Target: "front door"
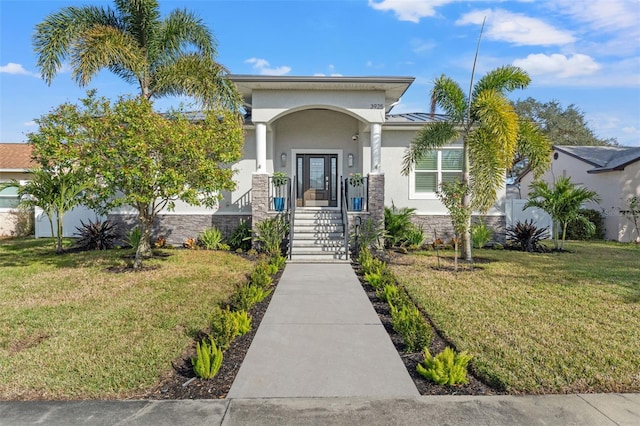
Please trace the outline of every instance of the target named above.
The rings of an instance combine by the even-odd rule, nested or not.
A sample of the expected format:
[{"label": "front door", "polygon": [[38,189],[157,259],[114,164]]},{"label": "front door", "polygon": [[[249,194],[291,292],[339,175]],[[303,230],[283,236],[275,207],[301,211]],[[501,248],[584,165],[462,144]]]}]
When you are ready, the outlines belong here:
[{"label": "front door", "polygon": [[297,154],[296,158],[297,194],[297,206],[302,207],[337,207],[338,191],[338,158],[337,154]]}]

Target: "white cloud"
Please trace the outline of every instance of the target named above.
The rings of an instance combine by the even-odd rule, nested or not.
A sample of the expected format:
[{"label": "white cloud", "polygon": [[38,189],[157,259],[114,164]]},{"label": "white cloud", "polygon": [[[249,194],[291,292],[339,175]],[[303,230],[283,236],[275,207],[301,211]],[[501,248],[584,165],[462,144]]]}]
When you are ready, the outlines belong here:
[{"label": "white cloud", "polygon": [[424,40],[417,38],[415,38],[410,41],[411,48],[414,53],[422,53],[430,51],[436,47],[436,43],[431,40]]},{"label": "white cloud", "polygon": [[569,57],[561,54],[553,54],[549,55],[543,54],[531,54],[523,59],[517,59],[513,61],[513,65],[523,68],[532,75],[552,76],[556,78],[566,78],[579,76],[592,75],[601,69],[601,65],[595,62],[590,56],[582,54],[575,54]]},{"label": "white cloud", "polygon": [[252,64],[253,69],[254,69],[261,75],[266,75],[279,76],[288,74],[291,70],[291,67],[287,66],[282,66],[274,68],[271,68],[269,63],[267,60],[259,58],[251,58],[244,61],[247,63]]},{"label": "white cloud", "polygon": [[9,62],[8,64],[0,67],[0,73],[5,73],[15,75],[25,75],[34,77],[38,78],[41,76],[37,73],[34,73],[27,70],[20,64]]},{"label": "white cloud", "polygon": [[575,38],[570,32],[557,29],[538,19],[500,9],[491,10],[487,9],[484,10],[477,10],[466,14],[456,21],[456,25],[468,25],[470,24],[481,25],[486,16],[485,33],[488,39],[507,42],[519,45],[538,45],[542,46],[559,45],[563,45],[574,42]]},{"label": "white cloud", "polygon": [[435,9],[440,6],[450,3],[456,0],[383,0],[379,2],[373,0],[369,0],[369,6],[376,10],[385,11],[393,11],[398,19],[401,21],[407,21],[417,23],[419,22],[421,18],[434,16],[436,13]]},{"label": "white cloud", "polygon": [[36,126],[36,122],[32,120],[33,121],[30,121],[23,123],[23,126],[28,127],[32,127]]}]

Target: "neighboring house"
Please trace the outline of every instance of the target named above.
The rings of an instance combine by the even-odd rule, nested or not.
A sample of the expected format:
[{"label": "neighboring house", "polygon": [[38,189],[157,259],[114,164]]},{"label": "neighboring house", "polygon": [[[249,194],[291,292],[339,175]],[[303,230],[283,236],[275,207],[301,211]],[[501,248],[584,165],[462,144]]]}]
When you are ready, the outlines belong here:
[{"label": "neighboring house", "polygon": [[[438,199],[435,192],[440,182],[462,175],[462,144],[456,144],[428,154],[408,177],[401,174],[403,156],[409,143],[425,124],[443,117],[423,113],[407,114],[390,114],[392,109],[415,79],[411,77],[324,77],[234,75],[231,79],[243,95],[246,112],[244,158],[232,167],[237,170],[237,190],[223,194],[223,199],[215,210],[179,204],[174,211],[161,215],[155,233],[164,235],[171,244],[179,244],[213,224],[228,233],[242,220],[258,221],[277,214],[276,207],[284,206],[285,211],[295,211],[294,246],[299,246],[300,257],[314,248],[335,257],[342,257],[333,248],[340,244],[338,235],[343,222],[348,216],[351,227],[369,217],[376,221],[384,221],[384,206],[411,207],[416,209],[415,222],[423,224],[426,238],[451,237],[452,226],[446,209]],[[503,239],[505,223],[504,202],[505,193],[503,189],[496,205],[483,219],[497,230],[496,239]],[[131,211],[121,209],[109,215],[110,219],[132,225],[135,219]],[[294,184],[279,189],[272,186],[273,172],[284,172]],[[359,174],[364,177],[363,185],[354,187],[347,178]],[[321,241],[334,236],[336,241]],[[342,214],[342,207],[349,211],[348,215]],[[342,195],[346,189],[345,203]],[[278,197],[286,198],[276,203]]]},{"label": "neighboring house", "polygon": [[[637,239],[632,223],[622,212],[627,208],[627,201],[634,196],[640,196],[640,147],[594,146],[553,146],[551,168],[540,178],[552,185],[557,177],[570,177],[574,184],[583,186],[598,193],[601,199],[599,203],[587,203],[585,207],[597,210],[602,213],[606,230],[605,239],[621,241],[632,241]],[[521,198],[526,198],[533,178],[532,173],[524,173],[519,179]]]},{"label": "neighboring house", "polygon": [[[31,146],[24,143],[0,143],[0,184],[15,180],[22,182],[29,180],[29,170],[34,166],[31,160]],[[16,208],[18,204],[17,188],[13,187],[0,190],[0,236],[10,236],[15,234],[16,218]]]}]

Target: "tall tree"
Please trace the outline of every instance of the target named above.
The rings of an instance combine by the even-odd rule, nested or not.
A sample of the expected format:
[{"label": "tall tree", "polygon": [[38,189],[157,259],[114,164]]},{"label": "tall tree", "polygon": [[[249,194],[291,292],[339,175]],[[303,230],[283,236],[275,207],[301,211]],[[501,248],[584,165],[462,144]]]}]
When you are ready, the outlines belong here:
[{"label": "tall tree", "polygon": [[484,213],[496,202],[498,189],[505,183],[506,171],[511,167],[516,150],[526,152],[536,176],[545,171],[549,163],[550,143],[533,122],[520,119],[506,95],[513,90],[526,88],[530,82],[528,74],[516,66],[504,66],[491,71],[478,81],[467,96],[457,82],[444,75],[436,79],[431,94],[431,111],[433,115],[439,106],[447,116],[446,121],[431,123],[420,130],[407,149],[403,161],[403,174],[408,175],[416,164],[426,153],[461,140],[463,145],[463,165],[462,186],[466,187],[463,206],[467,212],[462,242],[463,256],[467,261],[472,261],[470,230],[472,209]]},{"label": "tall tree", "polygon": [[115,9],[94,6],[66,7],[50,15],[36,27],[33,43],[37,58],[37,64],[45,81],[50,84],[66,58],[70,58],[73,77],[80,86],[86,86],[97,72],[105,67],[128,82],[139,86],[141,96],[148,99],[171,95],[188,95],[208,105],[223,105],[235,110],[240,106],[240,98],[234,85],[227,79],[228,71],[216,61],[216,41],[204,23],[195,15],[185,10],[174,10],[165,18],[161,20],[158,1],[154,0],[114,0]]},{"label": "tall tree", "polygon": [[[516,101],[514,105],[517,114],[522,118],[537,123],[543,133],[550,141],[552,145],[594,146],[613,145],[618,144],[615,138],[604,139],[597,137],[586,121],[583,112],[576,106],[572,104],[565,108],[556,100],[544,103],[529,97],[523,100]],[[527,167],[529,160],[526,152],[517,151],[515,157],[513,166],[508,174],[514,178],[520,175]]]},{"label": "tall tree", "polygon": [[180,112],[173,112],[168,115],[161,115],[154,112],[150,101],[143,98],[123,98],[114,104],[103,98],[89,97],[83,101],[85,106],[81,109],[82,137],[83,142],[79,150],[79,164],[100,183],[86,203],[105,212],[119,206],[129,205],[137,212],[142,234],[137,250],[134,265],[136,269],[141,267],[143,259],[151,254],[150,238],[154,222],[158,214],[165,208],[171,210],[178,199],[193,205],[216,206],[221,192],[235,189],[233,177],[236,172],[229,166],[241,158],[244,139],[242,121],[238,115],[227,109],[208,109],[202,114],[188,116]]},{"label": "tall tree", "polygon": [[[589,228],[595,230],[595,225],[588,220],[588,218],[581,214],[581,207],[583,203],[588,201],[599,202],[599,195],[594,191],[581,187],[577,187],[571,182],[569,177],[561,177],[555,183],[553,187],[549,187],[546,181],[535,181],[531,184],[527,202],[523,208],[536,207],[540,208],[549,214],[555,222],[554,225],[553,236],[555,249],[563,250],[566,236],[566,232],[568,224],[574,221],[579,221]],[[560,240],[560,227],[562,230],[562,235]]]}]

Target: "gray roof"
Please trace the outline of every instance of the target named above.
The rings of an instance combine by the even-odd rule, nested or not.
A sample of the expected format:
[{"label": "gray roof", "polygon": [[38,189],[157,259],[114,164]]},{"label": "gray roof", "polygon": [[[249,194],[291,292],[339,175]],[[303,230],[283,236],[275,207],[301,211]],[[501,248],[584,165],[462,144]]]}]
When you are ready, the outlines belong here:
[{"label": "gray roof", "polygon": [[413,125],[421,125],[429,123],[438,122],[442,122],[447,120],[447,116],[443,114],[434,114],[419,112],[414,113],[392,114],[387,114],[385,124]]},{"label": "gray roof", "polygon": [[602,146],[553,146],[556,150],[567,154],[594,166],[588,173],[597,173],[618,170],[623,170],[628,165],[640,160],[640,147]]}]

